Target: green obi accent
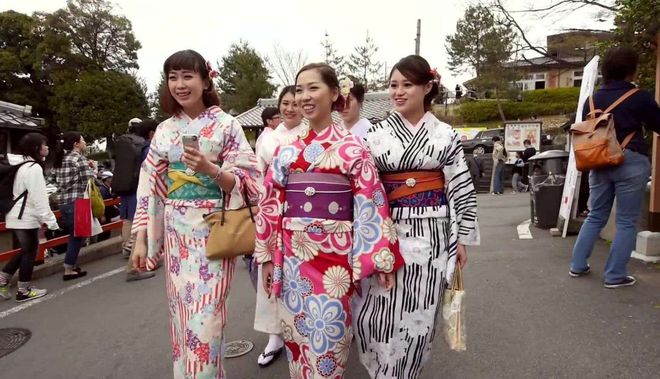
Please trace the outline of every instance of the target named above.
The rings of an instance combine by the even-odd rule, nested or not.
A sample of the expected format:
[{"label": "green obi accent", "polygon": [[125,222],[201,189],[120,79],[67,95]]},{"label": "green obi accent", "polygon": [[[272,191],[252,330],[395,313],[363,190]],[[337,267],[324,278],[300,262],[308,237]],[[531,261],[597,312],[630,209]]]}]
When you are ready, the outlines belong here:
[{"label": "green obi accent", "polygon": [[170,163],[166,180],[168,191],[168,198],[175,200],[188,200],[211,199],[221,199],[222,197],[219,186],[207,175],[199,173],[190,174],[186,172],[187,168],[183,162]]}]

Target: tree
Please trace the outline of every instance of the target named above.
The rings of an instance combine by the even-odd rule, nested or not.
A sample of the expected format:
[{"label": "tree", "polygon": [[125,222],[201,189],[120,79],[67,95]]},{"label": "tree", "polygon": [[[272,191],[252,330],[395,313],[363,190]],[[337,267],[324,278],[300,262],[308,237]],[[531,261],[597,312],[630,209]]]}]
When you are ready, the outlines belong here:
[{"label": "tree", "polygon": [[50,84],[44,72],[39,46],[43,43],[43,39],[38,30],[38,20],[30,16],[12,11],[0,12],[0,100],[7,101],[22,105],[30,104],[33,108],[33,114],[50,120],[52,114],[48,106],[48,98],[51,94]]},{"label": "tree", "polygon": [[544,3],[533,8],[522,10],[512,10],[506,9],[501,0],[492,0],[492,8],[500,14],[516,31],[525,46],[526,50],[543,56],[550,57],[559,62],[564,62],[561,58],[550,55],[545,47],[537,46],[528,39],[525,32],[516,19],[514,14],[534,14],[541,18],[545,18],[552,14],[561,16],[579,9],[587,8],[596,11],[595,21],[603,21],[608,18],[614,17],[614,38],[611,42],[602,44],[600,54],[604,53],[609,47],[617,45],[631,45],[640,55],[640,62],[637,82],[644,88],[654,88],[654,79],[655,61],[653,49],[656,34],[660,27],[660,8],[656,0],[553,0],[548,3]]},{"label": "tree", "polygon": [[267,66],[275,75],[279,81],[281,86],[286,86],[295,84],[295,77],[297,73],[305,64],[307,60],[307,55],[303,50],[299,50],[291,52],[286,50],[278,44],[275,44],[270,58],[266,60]]},{"label": "tree", "polygon": [[58,125],[65,131],[76,130],[93,139],[106,137],[111,147],[113,136],[125,133],[127,121],[134,117],[148,117],[149,111],[144,86],[134,75],[112,71],[90,71],[82,74],[78,80],[69,82],[56,87],[52,103]]},{"label": "tree", "polygon": [[640,54],[640,60],[638,68],[637,83],[644,88],[655,88],[655,83],[656,55],[654,48],[660,48],[660,46],[655,46],[656,42],[656,36],[660,29],[660,7],[657,0],[617,0],[616,4],[618,6],[615,17],[615,37],[611,44],[606,44],[605,49],[613,45],[628,45],[634,48]]},{"label": "tree", "polygon": [[46,38],[66,38],[70,43],[71,55],[63,58],[73,59],[77,65],[85,69],[125,71],[138,68],[137,59],[137,52],[142,46],[134,36],[131,23],[126,17],[113,14],[111,3],[105,0],[68,0],[66,9],[61,9],[46,17]]},{"label": "tree", "polygon": [[270,75],[265,62],[247,42],[242,40],[231,45],[228,54],[224,57],[219,65],[219,77],[217,81],[221,94],[223,105],[229,112],[241,113],[254,106],[259,98],[263,98],[272,96],[275,88],[269,81]]},{"label": "tree", "polygon": [[161,91],[166,85],[165,77],[166,76],[162,75],[158,85],[154,91],[148,94],[147,98],[149,110],[149,114],[151,118],[159,122],[161,122],[170,117],[162,109],[160,105]]},{"label": "tree", "polygon": [[324,62],[334,68],[336,72],[339,77],[343,77],[347,75],[347,63],[343,56],[339,55],[337,50],[334,47],[334,46],[327,31],[325,34],[325,39],[321,41],[321,45],[323,48],[324,58]]},{"label": "tree", "polygon": [[514,15],[519,13],[536,15],[538,19],[548,20],[549,19],[558,19],[567,15],[574,11],[588,7],[599,12],[595,21],[602,21],[608,16],[619,9],[614,0],[604,0],[600,1],[592,0],[553,0],[541,3],[536,2],[536,7],[523,10],[508,10],[504,5],[501,0],[492,0],[490,8],[501,17],[503,22],[510,26],[517,34],[522,42],[522,59],[527,60],[524,55],[525,52],[529,52],[550,58],[559,63],[568,63],[562,57],[558,57],[550,53],[545,46],[540,46],[531,42],[523,28],[516,19]]},{"label": "tree", "polygon": [[494,90],[502,120],[506,119],[499,101],[499,94],[504,90],[509,87],[509,83],[513,80],[512,71],[505,68],[504,63],[511,57],[516,36],[512,30],[498,20],[492,12],[485,6],[478,5],[467,8],[463,17],[457,22],[455,34],[446,37],[446,46],[450,59],[449,65],[452,71],[459,73],[472,70],[476,75],[475,85],[481,88]]},{"label": "tree", "polygon": [[356,46],[347,63],[348,68],[353,76],[357,78],[368,90],[379,90],[383,89],[385,85],[384,76],[382,71],[383,63],[377,60],[375,56],[378,52],[378,48],[367,31],[364,44]]}]

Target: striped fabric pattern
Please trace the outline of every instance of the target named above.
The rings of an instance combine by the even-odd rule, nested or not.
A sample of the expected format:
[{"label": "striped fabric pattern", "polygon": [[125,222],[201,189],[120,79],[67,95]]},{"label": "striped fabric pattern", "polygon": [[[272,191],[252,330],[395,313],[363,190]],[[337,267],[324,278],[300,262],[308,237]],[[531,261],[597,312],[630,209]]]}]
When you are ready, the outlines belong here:
[{"label": "striped fabric pattern", "polygon": [[445,176],[445,192],[448,204],[412,207],[392,207],[392,216],[397,228],[401,252],[407,264],[396,273],[396,285],[391,291],[383,291],[373,278],[362,284],[362,297],[355,299],[354,324],[361,360],[373,378],[417,378],[429,356],[442,301],[442,291],[451,278],[456,262],[457,244],[476,245],[480,242],[478,226],[476,195],[459,139],[451,127],[439,121],[430,113],[426,113],[418,125],[413,126],[399,114],[395,112],[387,119],[369,129],[367,141],[380,172],[392,172],[426,170],[442,170]]}]

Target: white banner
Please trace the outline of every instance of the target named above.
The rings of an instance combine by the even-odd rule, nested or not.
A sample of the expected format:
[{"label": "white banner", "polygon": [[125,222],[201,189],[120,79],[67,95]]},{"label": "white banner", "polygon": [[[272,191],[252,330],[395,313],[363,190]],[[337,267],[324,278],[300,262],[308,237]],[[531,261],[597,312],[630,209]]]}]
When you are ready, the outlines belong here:
[{"label": "white banner", "polygon": [[[568,220],[570,220],[575,196],[576,188],[579,187],[579,181],[580,173],[576,167],[573,149],[569,147],[569,159],[565,182],[559,214],[564,220],[563,237],[565,237],[567,232]],[[598,76],[598,70],[599,56],[594,56],[592,60],[584,67],[583,76],[576,114],[575,123],[582,121],[583,107],[588,97],[592,95],[595,87]]]}]

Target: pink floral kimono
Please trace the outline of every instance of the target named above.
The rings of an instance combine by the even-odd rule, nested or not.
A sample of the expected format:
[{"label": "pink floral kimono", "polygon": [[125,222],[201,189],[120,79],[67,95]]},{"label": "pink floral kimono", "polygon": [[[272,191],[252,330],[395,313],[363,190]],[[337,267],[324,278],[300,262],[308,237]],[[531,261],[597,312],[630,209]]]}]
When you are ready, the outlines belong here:
[{"label": "pink floral kimono", "polygon": [[260,213],[257,219],[257,245],[255,253],[259,263],[272,261],[274,265],[273,292],[279,299],[281,322],[292,378],[342,378],[352,338],[350,299],[354,289],[354,283],[378,272],[392,273],[404,263],[398,251],[397,234],[389,214],[388,203],[373,160],[362,139],[352,135],[342,127],[333,124],[318,134],[308,128],[293,145],[279,147],[265,179],[265,195],[260,204]]}]

